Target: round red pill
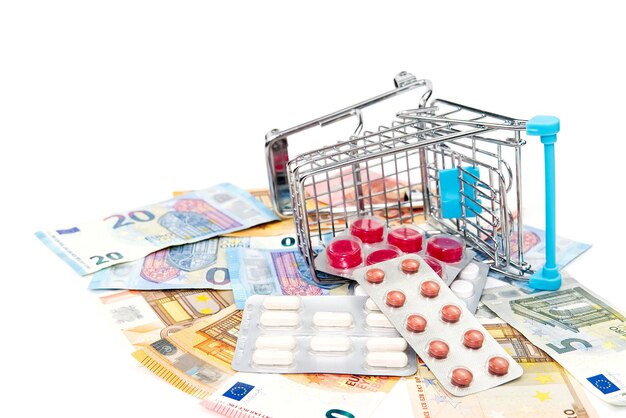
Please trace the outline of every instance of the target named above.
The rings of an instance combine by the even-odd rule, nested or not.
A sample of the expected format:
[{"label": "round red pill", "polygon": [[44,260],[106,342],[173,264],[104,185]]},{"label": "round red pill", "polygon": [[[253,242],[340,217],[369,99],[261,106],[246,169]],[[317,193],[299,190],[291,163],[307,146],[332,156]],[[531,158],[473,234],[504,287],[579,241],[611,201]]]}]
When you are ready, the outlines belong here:
[{"label": "round red pill", "polygon": [[421,233],[415,229],[408,227],[400,227],[393,230],[388,233],[387,241],[388,243],[397,247],[405,253],[418,253],[422,248],[423,237]]},{"label": "round red pill", "polygon": [[451,235],[437,235],[428,240],[427,247],[427,253],[437,259],[444,262],[451,263],[455,263],[462,260],[465,246],[463,240]]},{"label": "round red pill", "polygon": [[386,296],[386,304],[389,306],[398,308],[403,306],[406,300],[406,297],[404,293],[398,290],[392,290],[394,291],[389,291]]},{"label": "round red pill", "polygon": [[449,352],[449,346],[444,342],[440,340],[434,340],[429,343],[428,352],[431,356],[435,358],[440,359],[446,358]]},{"label": "round red pill", "polygon": [[431,280],[428,280],[423,282],[420,286],[420,293],[425,297],[431,298],[435,298],[439,293],[440,289],[440,285],[438,283]]},{"label": "round red pill", "polygon": [[393,246],[389,245],[385,245],[380,247],[379,249],[375,249],[370,253],[366,256],[366,265],[370,265],[382,262],[398,257],[402,254],[400,250]]},{"label": "round red pill", "polygon": [[403,260],[401,264],[401,268],[403,272],[410,274],[416,273],[419,269],[420,265],[419,261],[415,259],[408,258],[408,259]]},{"label": "round red pill", "polygon": [[366,279],[369,283],[376,284],[382,283],[385,277],[385,274],[383,270],[377,268],[373,268],[366,271]]},{"label": "round red pill", "polygon": [[359,266],[362,262],[362,255],[361,246],[359,240],[354,238],[334,238],[329,244],[326,250],[326,253],[329,265],[334,268],[343,269],[353,268]]},{"label": "round red pill", "polygon": [[436,259],[432,257],[424,255],[423,258],[426,264],[441,278],[443,278],[443,272],[444,268],[441,262]]},{"label": "round red pill", "polygon": [[422,316],[417,314],[412,314],[407,317],[407,322],[406,326],[407,330],[418,333],[424,331],[426,327],[427,323],[426,319]]},{"label": "round red pill", "polygon": [[454,305],[446,305],[442,308],[441,312],[441,316],[444,321],[452,323],[457,322],[460,318],[461,314],[461,310],[458,306]]},{"label": "round red pill", "polygon": [[499,376],[505,375],[508,373],[509,363],[505,358],[501,357],[492,357],[488,363],[488,370],[491,374]]},{"label": "round red pill", "polygon": [[373,218],[368,217],[355,220],[350,227],[350,231],[352,235],[357,237],[364,243],[369,244],[383,241],[384,229],[385,225],[383,221]]},{"label": "round red pill", "polygon": [[478,349],[482,347],[484,340],[484,335],[480,331],[476,330],[469,330],[464,333],[464,345],[469,348],[474,349]]},{"label": "round red pill", "polygon": [[464,387],[469,386],[473,379],[473,374],[468,370],[464,368],[457,368],[452,371],[451,380],[452,384],[457,386]]}]

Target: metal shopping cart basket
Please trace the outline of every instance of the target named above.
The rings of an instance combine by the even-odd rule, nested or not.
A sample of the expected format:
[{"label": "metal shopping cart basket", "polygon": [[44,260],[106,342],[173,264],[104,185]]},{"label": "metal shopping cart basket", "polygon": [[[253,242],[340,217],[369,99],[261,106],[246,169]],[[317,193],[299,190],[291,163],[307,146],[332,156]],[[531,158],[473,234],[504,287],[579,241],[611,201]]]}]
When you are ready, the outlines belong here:
[{"label": "metal shopping cart basket", "polygon": [[[311,268],[312,278],[321,283],[337,282],[337,277],[324,275],[315,268],[315,252],[328,236],[333,236],[345,230],[356,216],[376,214],[386,219],[388,225],[416,223],[422,215],[429,226],[439,231],[459,235],[489,263],[491,268],[509,277],[530,281],[531,287],[554,290],[560,286],[560,277],[555,261],[554,196],[554,144],[559,127],[558,118],[541,115],[527,121],[477,109],[442,99],[431,99],[432,85],[429,80],[417,80],[411,73],[401,72],[394,79],[395,89],[328,115],[283,131],[273,130],[266,135],[266,152],[271,193],[276,212],[284,218],[293,215],[300,250]],[[521,157],[526,135],[539,135],[545,148],[546,186],[546,263],[543,267],[530,265],[524,261],[523,247],[522,186]],[[288,139],[295,134],[316,126],[323,126],[351,116],[359,118],[357,132],[346,140],[290,158],[288,152]],[[413,89],[423,91],[416,108],[397,112],[395,120],[373,131],[364,131],[361,109]]]}]

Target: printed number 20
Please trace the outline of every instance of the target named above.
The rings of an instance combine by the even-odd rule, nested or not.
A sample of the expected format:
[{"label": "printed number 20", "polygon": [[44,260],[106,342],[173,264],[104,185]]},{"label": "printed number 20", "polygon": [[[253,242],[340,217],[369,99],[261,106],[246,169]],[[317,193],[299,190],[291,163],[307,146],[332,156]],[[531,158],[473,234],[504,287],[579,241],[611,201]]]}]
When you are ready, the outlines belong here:
[{"label": "printed number 20", "polygon": [[[132,211],[128,213],[128,217],[134,221],[139,222],[147,222],[155,219],[155,215],[147,210],[140,210],[136,211]],[[115,214],[103,219],[117,218],[117,220],[113,226],[113,229],[134,224],[134,222],[130,221],[126,221],[126,216],[119,214]]]},{"label": "printed number 20", "polygon": [[559,354],[567,353],[568,352],[574,351],[578,348],[572,346],[572,343],[578,343],[582,344],[585,348],[589,348],[593,346],[586,340],[575,338],[569,338],[561,341],[562,348],[550,343],[545,344]]},{"label": "printed number 20", "polygon": [[99,264],[108,263],[110,259],[111,260],[115,261],[123,258],[123,255],[117,252],[110,252],[112,253],[107,253],[106,256],[91,256],[90,259],[96,259],[96,265],[101,265]]}]

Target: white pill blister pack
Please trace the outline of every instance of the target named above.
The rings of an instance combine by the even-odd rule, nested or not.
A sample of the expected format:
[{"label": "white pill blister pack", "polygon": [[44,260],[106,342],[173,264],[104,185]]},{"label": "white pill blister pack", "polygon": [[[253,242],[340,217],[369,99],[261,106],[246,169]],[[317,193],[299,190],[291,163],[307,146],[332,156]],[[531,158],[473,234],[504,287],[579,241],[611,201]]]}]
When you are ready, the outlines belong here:
[{"label": "white pill blister pack", "polygon": [[381,311],[426,364],[447,391],[457,396],[464,396],[494,387],[515,379],[524,374],[521,366],[502,348],[443,281],[424,261],[420,256],[411,254],[355,270],[353,277]]},{"label": "white pill blister pack", "polygon": [[373,303],[365,296],[267,296],[255,295],[248,299],[244,310],[232,367],[236,371],[267,373],[321,373],[400,376],[410,376],[416,372],[416,354]]},{"label": "white pill blister pack", "polygon": [[450,288],[453,292],[466,306],[471,313],[475,313],[477,309],[481,296],[487,280],[489,270],[489,266],[482,262],[473,261],[462,270],[454,281],[450,284]]}]

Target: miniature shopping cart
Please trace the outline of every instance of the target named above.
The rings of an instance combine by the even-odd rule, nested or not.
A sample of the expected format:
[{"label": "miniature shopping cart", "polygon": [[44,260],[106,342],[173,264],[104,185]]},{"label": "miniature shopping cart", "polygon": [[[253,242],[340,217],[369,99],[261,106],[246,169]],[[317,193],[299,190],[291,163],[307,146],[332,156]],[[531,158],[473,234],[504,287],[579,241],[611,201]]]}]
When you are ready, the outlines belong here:
[{"label": "miniature shopping cart", "polygon": [[[429,80],[417,80],[411,73],[401,72],[394,78],[396,89],[328,115],[283,131],[273,130],[266,135],[266,153],[272,198],[276,212],[282,217],[293,216],[300,250],[310,267],[313,279],[321,283],[335,282],[339,278],[323,274],[315,268],[315,256],[320,245],[348,228],[352,220],[359,216],[376,215],[386,218],[388,226],[418,222],[422,216],[431,229],[460,236],[490,264],[491,269],[514,279],[529,280],[531,288],[556,289],[560,286],[560,276],[555,262],[554,159],[554,144],[559,127],[559,119],[548,116],[538,116],[528,121],[504,116],[441,99],[431,99],[432,85]],[[532,266],[524,261],[521,154],[525,135],[539,135],[544,146],[546,190],[546,262],[544,266]],[[357,132],[346,140],[290,158],[288,152],[288,141],[295,134],[316,126],[323,126],[351,116],[359,118]],[[361,109],[413,89],[423,92],[413,109],[399,111],[392,123],[372,131],[364,131]]]}]

